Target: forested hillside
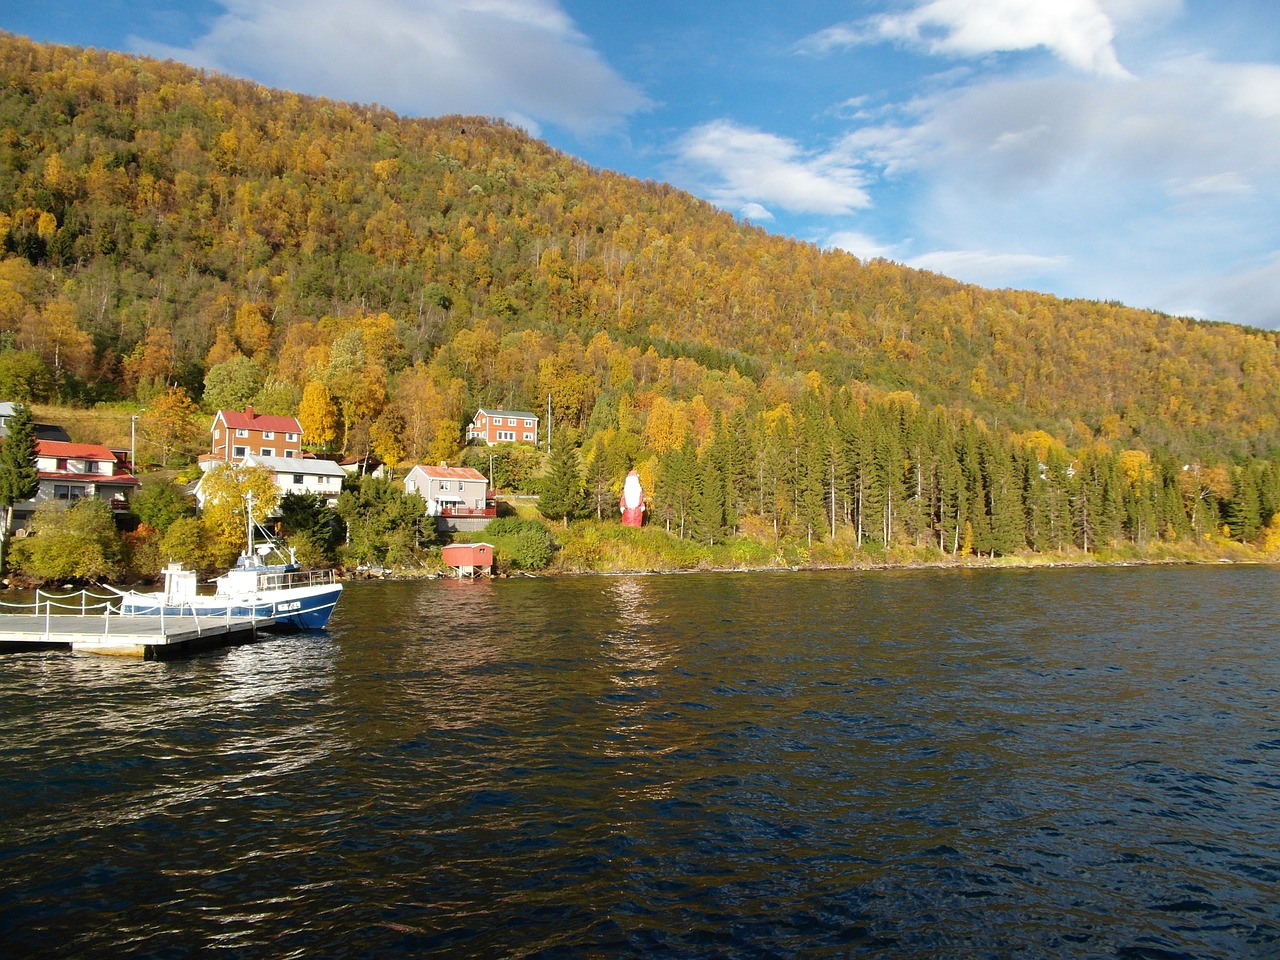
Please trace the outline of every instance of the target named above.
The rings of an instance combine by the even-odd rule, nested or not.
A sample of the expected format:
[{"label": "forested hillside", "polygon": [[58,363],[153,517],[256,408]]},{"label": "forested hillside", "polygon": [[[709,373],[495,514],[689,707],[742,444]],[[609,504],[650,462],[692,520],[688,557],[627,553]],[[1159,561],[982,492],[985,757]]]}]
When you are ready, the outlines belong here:
[{"label": "forested hillside", "polygon": [[1113,304],[983,288],[770,235],[671,187],[591,169],[502,123],[477,118],[403,119],[385,110],[294,95],[156,60],[38,44],[0,34],[0,392],[8,399],[147,403],[176,386],[207,409],[253,402],[260,411],[300,413],[310,441],[358,454],[370,449],[394,463],[457,458],[464,424],[478,405],[546,411],[581,448],[582,468],[601,499],[614,495],[627,468],[640,467],[674,530],[694,521],[709,539],[756,522],[794,534],[847,525],[862,537],[997,551],[1035,544],[1178,536],[1237,516],[1233,536],[1255,536],[1280,500],[1272,455],[1280,445],[1280,360],[1275,333],[1176,318]]}]

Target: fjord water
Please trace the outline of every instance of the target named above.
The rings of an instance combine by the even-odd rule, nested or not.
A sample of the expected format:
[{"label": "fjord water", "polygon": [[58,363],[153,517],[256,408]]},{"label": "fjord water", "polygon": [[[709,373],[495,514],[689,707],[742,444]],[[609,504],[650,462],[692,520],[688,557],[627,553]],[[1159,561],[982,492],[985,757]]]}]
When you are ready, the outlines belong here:
[{"label": "fjord water", "polygon": [[6,956],[259,957],[1277,957],[1280,941],[1280,570],[1265,566],[987,571],[812,572],[350,585],[327,634],[302,634],[171,662],[120,661],[57,652],[0,657],[0,940]]}]

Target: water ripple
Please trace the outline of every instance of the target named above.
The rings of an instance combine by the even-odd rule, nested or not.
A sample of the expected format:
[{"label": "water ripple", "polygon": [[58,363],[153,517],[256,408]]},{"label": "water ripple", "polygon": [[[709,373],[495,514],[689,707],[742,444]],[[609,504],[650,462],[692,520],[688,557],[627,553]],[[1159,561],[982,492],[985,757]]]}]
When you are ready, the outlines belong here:
[{"label": "water ripple", "polygon": [[691,576],[353,586],[327,635],[281,639],[177,662],[135,663],[53,654],[7,656],[0,665],[0,734],[7,781],[0,803],[0,938],[13,956],[180,956],[214,951],[237,957],[1133,957],[1265,957],[1280,954],[1280,837],[1275,814],[1280,772],[1274,569],[1176,569]]}]

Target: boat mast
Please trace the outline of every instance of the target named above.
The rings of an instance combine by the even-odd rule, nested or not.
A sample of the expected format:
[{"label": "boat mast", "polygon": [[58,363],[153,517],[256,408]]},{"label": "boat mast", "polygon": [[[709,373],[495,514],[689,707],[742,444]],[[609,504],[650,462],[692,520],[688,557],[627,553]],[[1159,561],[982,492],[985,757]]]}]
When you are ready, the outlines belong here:
[{"label": "boat mast", "polygon": [[253,492],[251,488],[247,493],[247,542],[246,555],[251,558],[254,556],[254,530],[253,507]]}]

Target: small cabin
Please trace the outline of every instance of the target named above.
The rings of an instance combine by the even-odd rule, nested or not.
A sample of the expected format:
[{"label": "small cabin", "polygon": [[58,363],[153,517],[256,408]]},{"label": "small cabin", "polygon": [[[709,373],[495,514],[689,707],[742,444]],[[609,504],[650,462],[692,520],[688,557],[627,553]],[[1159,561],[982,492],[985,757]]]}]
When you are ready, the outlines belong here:
[{"label": "small cabin", "polygon": [[458,576],[474,577],[478,575],[493,575],[495,565],[493,545],[485,543],[468,543],[466,544],[451,544],[442,548],[442,555],[446,565],[457,572]]}]

